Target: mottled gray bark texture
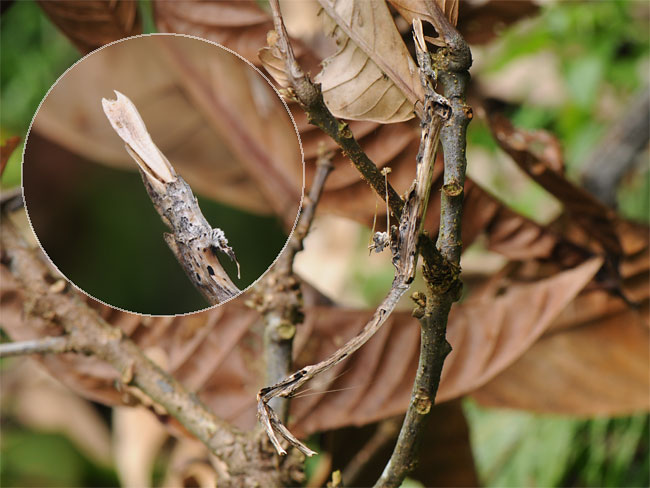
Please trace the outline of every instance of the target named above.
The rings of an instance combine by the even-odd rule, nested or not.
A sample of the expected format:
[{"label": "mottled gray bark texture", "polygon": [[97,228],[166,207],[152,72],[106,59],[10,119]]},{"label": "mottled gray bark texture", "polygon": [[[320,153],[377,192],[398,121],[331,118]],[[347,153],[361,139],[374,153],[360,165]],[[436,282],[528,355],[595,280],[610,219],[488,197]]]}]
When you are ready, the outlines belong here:
[{"label": "mottled gray bark texture", "polygon": [[630,103],[623,111],[621,117],[608,131],[604,138],[587,158],[582,167],[582,177],[583,186],[601,201],[611,207],[615,207],[617,190],[620,182],[627,172],[631,170],[638,159],[639,153],[647,148],[650,137],[650,89],[646,87],[642,92],[633,97]]},{"label": "mottled gray bark texture", "polygon": [[57,354],[65,352],[72,351],[72,346],[66,337],[47,337],[39,339],[22,341],[23,342],[12,342],[0,344],[0,358],[22,355],[33,354]]},{"label": "mottled gray bark texture", "polygon": [[[460,279],[460,255],[462,251],[461,224],[466,163],[466,128],[472,117],[472,109],[465,104],[465,95],[469,78],[468,70],[471,64],[471,55],[468,46],[447,20],[435,3],[430,2],[429,9],[437,23],[434,27],[448,45],[432,55],[434,72],[438,77],[438,82],[451,105],[451,113],[440,133],[440,139],[444,154],[444,182],[441,195],[441,213],[437,248],[442,256],[452,267],[444,269],[429,265],[426,261],[423,265],[423,275],[427,284],[426,296],[418,294],[414,298],[419,306],[414,313],[419,319],[421,327],[421,341],[418,367],[409,405],[395,448],[387,465],[375,487],[398,487],[417,464],[419,450],[425,430],[425,426],[435,400],[445,359],[452,349],[446,338],[447,321],[452,304],[459,299],[462,286]],[[428,76],[433,75],[424,66],[426,57],[419,52],[420,67]],[[425,84],[426,97],[431,97],[430,84]]]},{"label": "mottled gray bark texture", "polygon": [[123,334],[121,330],[112,326],[102,319],[97,312],[88,306],[75,290],[68,286],[52,286],[61,281],[53,277],[42,253],[27,245],[9,219],[5,215],[0,226],[0,241],[3,263],[15,276],[22,286],[26,302],[25,321],[34,316],[55,322],[63,328],[67,350],[92,355],[112,365],[120,375],[122,388],[138,388],[153,401],[161,406],[190,432],[206,445],[214,455],[222,461],[223,468],[219,474],[219,487],[249,487],[290,485],[298,482],[303,460],[290,456],[280,461],[275,459],[265,438],[254,432],[246,433],[241,432],[213,414],[192,394],[171,376],[146,357],[138,346]]},{"label": "mottled gray bark texture", "polygon": [[[293,272],[295,255],[303,249],[303,242],[309,231],[328,175],[332,171],[331,154],[321,154],[317,159],[316,170],[309,194],[305,197],[298,221],[285,249],[264,279],[255,289],[253,297],[248,303],[261,313],[265,325],[264,340],[264,350],[266,366],[265,384],[275,384],[292,373],[292,346],[297,326],[303,322],[303,300],[299,278]],[[289,398],[275,397],[268,403],[284,424],[288,421]]]}]

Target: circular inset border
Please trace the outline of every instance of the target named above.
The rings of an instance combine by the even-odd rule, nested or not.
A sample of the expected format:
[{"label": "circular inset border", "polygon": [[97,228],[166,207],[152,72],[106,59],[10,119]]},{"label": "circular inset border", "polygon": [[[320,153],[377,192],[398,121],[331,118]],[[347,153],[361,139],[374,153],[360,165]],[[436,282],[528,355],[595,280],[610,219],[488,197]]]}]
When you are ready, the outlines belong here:
[{"label": "circular inset border", "polygon": [[[32,119],[27,133],[21,169],[23,196],[30,226],[41,248],[52,264],[75,288],[90,297],[113,308],[141,315],[152,316],[186,315],[213,308],[209,305],[196,310],[185,310],[174,313],[159,313],[140,310],[131,310],[116,304],[108,303],[94,293],[86,291],[83,286],[77,285],[74,279],[70,279],[61,267],[55,263],[39,235],[33,221],[34,212],[30,212],[28,197],[30,192],[28,183],[26,191],[26,175],[25,168],[30,148],[30,139],[37,136],[32,134],[35,122],[38,126],[38,118],[39,114],[53,92],[65,79],[69,74],[83,62],[109,48],[136,40],[159,38],[171,39],[180,38],[202,42],[202,45],[209,45],[236,57],[240,61],[244,61],[249,68],[253,68],[257,74],[261,76],[281,102],[284,109],[288,115],[297,138],[302,166],[302,177],[300,199],[297,206],[289,235],[271,262],[259,276],[242,289],[240,293],[231,298],[235,298],[247,290],[261,279],[273,265],[284,250],[295,229],[303,205],[305,186],[305,173],[304,152],[298,128],[286,102],[264,73],[250,62],[234,51],[217,43],[199,37],[181,34],[175,34],[157,33],[128,37],[108,44],[84,56],[65,71],[50,88],[40,103],[37,110]],[[217,306],[230,300],[229,299],[213,306]]]}]

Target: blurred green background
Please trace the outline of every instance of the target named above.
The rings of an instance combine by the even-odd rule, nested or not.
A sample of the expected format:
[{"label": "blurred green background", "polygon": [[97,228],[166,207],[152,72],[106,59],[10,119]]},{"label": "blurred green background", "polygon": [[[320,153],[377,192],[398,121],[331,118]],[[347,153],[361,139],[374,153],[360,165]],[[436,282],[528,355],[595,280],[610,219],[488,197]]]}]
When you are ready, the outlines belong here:
[{"label": "blurred green background", "polygon": [[[514,123],[525,127],[548,129],[558,136],[565,150],[568,175],[577,180],[581,165],[613,121],[596,115],[601,93],[606,92],[621,103],[627,103],[647,83],[648,63],[648,19],[637,15],[639,2],[606,1],[594,3],[568,2],[541,6],[541,15],[507,30],[492,49],[483,73],[499,73],[531,54],[550,51],[559,59],[563,85],[571,96],[559,106],[523,105],[512,110]],[[650,486],[649,417],[645,414],[618,418],[578,419],[483,408],[468,400],[465,404],[475,458],[481,481],[485,486]],[[18,1],[2,14],[0,34],[1,55],[0,134],[3,139],[11,135],[25,136],[29,123],[43,95],[60,74],[79,57],[78,53],[44,16],[33,1]],[[64,437],[55,434],[33,431],[3,415],[0,454],[0,485],[5,486],[116,486],[117,478],[111,467],[97,466]],[[622,215],[645,221],[650,219],[650,190],[648,164],[643,164],[624,179],[619,189],[618,204]],[[516,198],[510,197],[509,181],[494,173],[490,187],[522,213],[535,218],[551,198],[533,183]],[[124,194],[147,203],[137,175],[101,168],[107,173],[95,176],[108,183],[110,179],[130,189]],[[470,126],[468,144],[496,154],[498,150],[487,128],[475,119]],[[20,151],[16,151],[2,180],[2,188],[20,185]],[[369,302],[376,301],[377,287],[360,269],[358,279]],[[153,218],[145,233],[157,236],[164,230],[151,207]],[[165,247],[152,251],[148,242],[141,251],[151,253],[151,259],[165,261]],[[112,238],[111,231],[97,228],[97,239]],[[201,205],[209,220],[213,202],[201,201]],[[100,212],[108,206],[100,201],[86,211]],[[232,209],[233,219],[254,218]],[[109,275],[97,277],[98,294]],[[277,225],[271,220],[259,220],[251,225]],[[129,209],[135,202],[125,199],[118,204]],[[145,26],[153,26],[151,19],[145,15]],[[122,292],[126,301],[130,292],[126,287]],[[146,13],[148,2],[143,2],[141,11]]]}]

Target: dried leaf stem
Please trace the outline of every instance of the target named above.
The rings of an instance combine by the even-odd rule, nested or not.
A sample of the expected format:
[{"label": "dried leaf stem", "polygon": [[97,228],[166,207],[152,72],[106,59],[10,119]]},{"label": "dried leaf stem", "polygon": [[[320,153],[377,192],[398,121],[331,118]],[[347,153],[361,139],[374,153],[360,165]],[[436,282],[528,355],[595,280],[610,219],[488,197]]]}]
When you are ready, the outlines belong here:
[{"label": "dried leaf stem", "polygon": [[55,337],[46,337],[38,339],[18,342],[13,342],[0,344],[0,358],[22,355],[33,354],[58,354],[74,350],[71,344],[65,336],[57,336]]},{"label": "dried leaf stem", "polygon": [[[437,72],[438,80],[451,104],[451,115],[441,132],[440,138],[444,153],[444,183],[441,196],[441,209],[440,226],[437,247],[444,258],[455,267],[456,272],[451,275],[441,274],[439,270],[424,264],[423,272],[427,286],[424,309],[419,311],[421,327],[421,341],[419,362],[409,406],[393,453],[375,487],[398,487],[417,464],[419,447],[425,431],[425,425],[435,400],[445,359],[452,349],[446,339],[446,331],[448,315],[452,305],[460,296],[459,265],[462,248],[461,235],[461,224],[466,162],[466,128],[472,116],[471,108],[465,104],[465,93],[469,79],[468,70],[472,62],[469,48],[459,35],[449,33],[454,30],[434,2],[427,2],[433,18],[441,25],[434,25],[437,31],[453,42],[433,55],[434,72],[428,68],[428,53],[423,52],[425,47],[424,42],[418,42],[418,29],[416,28],[416,46],[420,66],[425,78],[431,78]],[[427,100],[430,96],[430,84],[426,83]]]},{"label": "dried leaf stem", "polygon": [[[282,71],[281,76],[286,79],[285,87],[290,97],[296,100],[307,115],[309,122],[318,127],[336,142],[353,164],[361,176],[383,200],[388,194],[388,205],[392,214],[397,220],[401,219],[404,201],[390,184],[386,184],[385,177],[375,164],[366,154],[357,141],[346,123],[337,119],[325,105],[320,85],[315,83],[305,74],[296,60],[283,22],[278,0],[270,0],[276,34],[269,37],[270,47],[260,49],[260,58],[265,57],[282,65],[277,71]],[[432,240],[427,236],[421,236],[420,246],[423,250],[421,254],[429,266],[451,272],[453,267],[441,256]],[[272,70],[271,63],[264,64]]]},{"label": "dried leaf stem", "polygon": [[236,262],[235,255],[221,229],[211,227],[203,215],[190,187],[176,172],[167,159],[153,142],[135,105],[124,95],[116,91],[117,100],[102,100],[104,111],[112,126],[126,145],[126,149],[139,166],[145,187],[155,207],[164,223],[173,231],[163,237],[191,281],[211,304],[218,304],[236,295],[240,292],[221,265],[217,256],[218,251],[224,253]]},{"label": "dried leaf stem", "polygon": [[76,291],[70,287],[55,287],[50,284],[54,281],[43,254],[28,245],[8,218],[3,218],[0,227],[0,240],[3,262],[21,283],[26,299],[26,319],[37,317],[56,322],[65,332],[66,349],[95,356],[112,365],[120,375],[122,385],[137,388],[158,404],[208,447],[213,454],[218,457],[224,469],[219,479],[219,486],[231,487],[248,486],[278,486],[295,482],[289,478],[291,458],[279,469],[276,461],[270,461],[270,457],[256,435],[241,432],[210,412],[195,395],[186,390],[183,386],[144,355],[140,348],[117,328],[110,325],[85,303]]},{"label": "dried leaf stem", "polygon": [[[430,191],[431,179],[440,132],[451,111],[450,102],[435,93],[429,83],[430,95],[426,101],[420,150],[417,162],[416,177],[409,191],[402,209],[398,227],[391,228],[391,244],[392,260],[396,270],[394,279],[390,290],[362,331],[344,345],[328,358],[316,364],[305,367],[283,380],[269,387],[261,389],[258,395],[258,417],[279,454],[287,454],[280,443],[278,435],[308,456],[316,454],[297,439],[282,423],[269,404],[270,400],[276,397],[290,397],[307,381],[337,364],[356,351],[372,337],[391,314],[399,300],[408,289],[415,275],[418,252],[418,241]],[[286,61],[286,71],[292,79],[292,86],[298,93],[301,84],[313,92],[316,88],[301,71],[292,55],[278,6],[277,1],[272,1],[275,25],[278,36],[276,45]],[[325,107],[325,112],[321,110],[320,114],[328,114],[337,123]],[[304,107],[309,116],[313,115],[308,106]],[[317,97],[322,105],[322,96],[317,92]],[[353,140],[351,135],[344,140]]]},{"label": "dried leaf stem", "polygon": [[[310,229],[327,177],[333,168],[331,154],[321,153],[317,159],[316,171],[311,188],[303,203],[301,213],[293,233],[285,249],[256,291],[252,305],[261,313],[265,325],[264,342],[266,369],[266,384],[274,384],[287,377],[292,372],[292,347],[297,325],[303,322],[303,301],[299,280],[293,272],[293,266],[295,255],[303,249],[303,242]],[[276,397],[271,400],[270,405],[277,413],[282,422],[286,422],[288,417],[289,403],[287,398]]]}]

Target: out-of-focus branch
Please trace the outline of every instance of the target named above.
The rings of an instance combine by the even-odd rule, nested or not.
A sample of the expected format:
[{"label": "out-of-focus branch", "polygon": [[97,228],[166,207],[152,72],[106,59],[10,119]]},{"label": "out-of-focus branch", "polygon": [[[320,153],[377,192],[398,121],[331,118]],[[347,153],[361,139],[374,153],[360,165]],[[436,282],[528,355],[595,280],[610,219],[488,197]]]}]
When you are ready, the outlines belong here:
[{"label": "out-of-focus branch", "polygon": [[[260,390],[258,394],[258,417],[279,454],[287,453],[278,440],[278,435],[308,456],[315,454],[290,433],[268,403],[275,397],[290,397],[307,381],[337,364],[356,351],[372,337],[391,314],[399,300],[408,289],[415,275],[421,227],[428,200],[435,155],[441,129],[451,113],[450,104],[445,98],[435,93],[429,82],[430,95],[425,102],[421,143],[416,168],[416,177],[406,196],[399,221],[399,227],[390,229],[390,246],[395,275],[390,291],[380,304],[370,320],[359,333],[328,358],[316,364],[305,367],[280,382]],[[294,59],[283,24],[277,1],[272,0],[271,4],[273,11],[277,37],[275,41],[276,56],[285,60],[285,73],[289,80],[289,85],[299,100],[303,97],[301,91],[309,92],[309,96],[315,96],[318,104],[313,106],[308,103],[301,103],[311,119],[315,119],[314,108],[327,120],[339,124],[324,105],[320,92],[302,72]],[[373,170],[380,174],[376,167],[372,164]]]},{"label": "out-of-focus branch", "polygon": [[583,186],[597,198],[610,207],[616,207],[616,192],[620,181],[635,162],[640,151],[647,147],[650,136],[650,89],[646,87],[642,92],[633,97],[630,103],[624,110],[621,118],[610,129],[604,138],[586,160],[582,168],[582,178]]},{"label": "out-of-focus branch", "polygon": [[399,431],[400,425],[400,417],[383,420],[378,424],[374,433],[363,446],[348,463],[344,469],[341,477],[347,486],[354,486],[357,479],[366,465],[389,443],[393,442]]},{"label": "out-of-focus branch", "polygon": [[68,341],[67,337],[61,336],[55,337],[47,337],[39,339],[14,342],[0,344],[0,358],[22,355],[33,354],[58,354],[71,351],[73,350],[72,344]]},{"label": "out-of-focus branch", "polygon": [[[292,345],[297,325],[303,322],[304,316],[302,311],[303,303],[299,280],[293,272],[293,265],[296,254],[303,249],[303,242],[309,231],[327,177],[333,168],[331,161],[332,155],[321,153],[317,159],[316,171],[309,194],[305,198],[299,219],[286,247],[272,268],[257,289],[252,304],[262,315],[265,326],[264,346],[266,365],[266,384],[274,384],[287,377],[292,372]],[[277,413],[282,422],[287,423],[290,399],[277,397],[271,400],[270,405]]]},{"label": "out-of-focus branch", "polygon": [[3,174],[8,162],[9,158],[13,152],[19,144],[21,139],[17,136],[10,136],[0,147],[0,177]]},{"label": "out-of-focus branch", "polygon": [[460,281],[461,227],[466,161],[465,153],[466,141],[466,128],[472,116],[472,109],[465,104],[465,94],[469,78],[468,70],[471,64],[469,48],[462,38],[449,23],[435,2],[426,2],[436,24],[434,28],[447,40],[448,45],[432,55],[433,69],[429,68],[428,57],[419,19],[414,20],[415,42],[427,100],[432,96],[431,79],[437,73],[438,81],[451,104],[451,114],[441,131],[440,138],[444,154],[444,181],[441,197],[440,227],[437,247],[443,257],[452,265],[454,272],[450,274],[444,273],[425,262],[423,266],[423,275],[427,284],[427,296],[413,296],[419,306],[414,313],[419,317],[421,326],[421,339],[419,363],[409,405],[396,445],[389,461],[375,487],[398,487],[417,464],[419,447],[423,438],[426,423],[435,400],[445,359],[452,349],[446,338],[447,319],[452,305],[459,298],[462,285]]},{"label": "out-of-focus branch", "polygon": [[[89,307],[71,287],[53,286],[49,268],[40,252],[29,247],[9,218],[3,218],[0,224],[0,241],[2,261],[17,278],[25,295],[27,307],[26,316],[34,316],[56,321],[64,330],[68,349],[95,356],[109,363],[119,372],[122,385],[137,388],[162,407],[208,447],[224,468],[219,479],[219,486],[233,487],[244,486],[272,486],[288,484],[292,481],[285,477],[290,470],[278,469],[277,461],[272,461],[256,435],[244,434],[213,414],[194,396],[172,377],[146,357],[137,345],[123,334],[121,330],[110,325],[99,316],[97,312]],[[289,457],[287,465],[293,462]]]},{"label": "out-of-focus branch", "polygon": [[[384,175],[362,149],[346,123],[339,120],[331,113],[325,104],[319,84],[315,84],[303,71],[296,60],[282,18],[278,0],[270,0],[273,15],[275,31],[269,38],[270,47],[264,48],[260,51],[260,57],[265,65],[269,67],[278,62],[277,78],[285,78],[285,89],[289,96],[298,102],[307,115],[309,122],[318,127],[336,142],[353,164],[363,178],[382,200],[387,197],[390,211],[397,220],[401,219],[404,201],[391,185],[387,183]],[[447,261],[441,257],[432,240],[424,235],[421,239],[421,246],[427,250],[421,254],[430,266],[450,271],[451,267]]]},{"label": "out-of-focus branch", "polygon": [[223,268],[217,257],[219,251],[227,255],[236,262],[235,256],[223,231],[218,228],[212,228],[203,215],[189,185],[177,174],[167,159],[153,142],[135,105],[124,95],[116,91],[117,100],[102,100],[104,111],[112,126],[119,136],[125,143],[126,150],[138,164],[146,190],[163,221],[173,232],[164,236],[166,242],[192,282],[211,304],[218,304],[236,295],[240,292]]}]

